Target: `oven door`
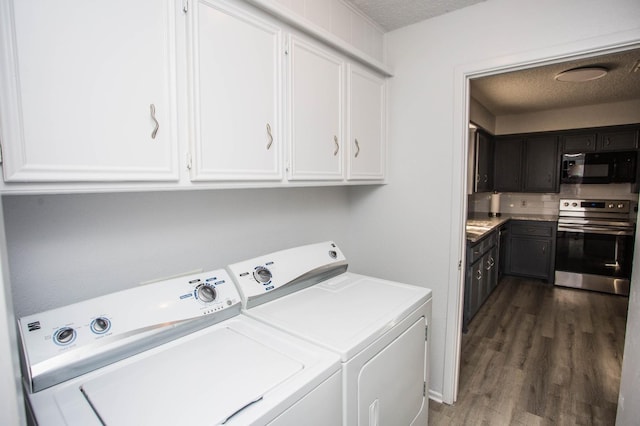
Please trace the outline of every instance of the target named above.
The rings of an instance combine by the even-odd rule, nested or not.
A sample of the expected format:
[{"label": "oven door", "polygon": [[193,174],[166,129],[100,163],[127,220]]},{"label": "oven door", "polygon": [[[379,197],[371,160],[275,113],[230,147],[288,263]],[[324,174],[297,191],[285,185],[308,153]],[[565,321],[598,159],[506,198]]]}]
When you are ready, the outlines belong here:
[{"label": "oven door", "polygon": [[556,285],[575,287],[618,294],[628,294],[632,265],[634,241],[634,231],[621,228],[603,228],[599,226],[583,225],[575,228],[563,226],[559,224],[556,245]]}]

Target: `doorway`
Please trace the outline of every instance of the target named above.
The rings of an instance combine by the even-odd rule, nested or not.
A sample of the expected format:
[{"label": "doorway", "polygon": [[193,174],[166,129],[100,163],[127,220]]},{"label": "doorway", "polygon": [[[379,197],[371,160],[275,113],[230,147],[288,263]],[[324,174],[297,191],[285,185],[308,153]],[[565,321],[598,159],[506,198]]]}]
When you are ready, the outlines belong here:
[{"label": "doorway", "polygon": [[[474,64],[456,69],[455,129],[454,134],[455,140],[460,141],[459,152],[460,169],[466,171],[466,163],[468,151],[468,124],[470,120],[469,111],[471,92],[471,80],[479,78],[520,71],[542,66],[589,58],[593,58],[630,49],[636,49],[640,46],[637,40],[631,40],[601,47],[594,47],[593,40],[581,47],[569,46],[561,57],[556,54],[558,50],[536,52],[504,60],[504,58],[479,64]],[[461,334],[464,273],[455,273],[456,280],[449,288],[449,308],[447,316],[448,323],[454,326],[447,330],[446,345],[445,379],[443,393],[444,402],[451,403],[455,402],[458,390],[458,384],[460,369]],[[460,236],[459,243],[451,249],[457,250],[460,259],[465,262],[464,250],[466,241],[465,237],[464,226],[468,211],[468,206],[466,192],[466,180],[462,175],[460,179],[461,196],[459,217],[453,221],[454,226],[458,226],[457,230],[452,230],[452,235]]]}]

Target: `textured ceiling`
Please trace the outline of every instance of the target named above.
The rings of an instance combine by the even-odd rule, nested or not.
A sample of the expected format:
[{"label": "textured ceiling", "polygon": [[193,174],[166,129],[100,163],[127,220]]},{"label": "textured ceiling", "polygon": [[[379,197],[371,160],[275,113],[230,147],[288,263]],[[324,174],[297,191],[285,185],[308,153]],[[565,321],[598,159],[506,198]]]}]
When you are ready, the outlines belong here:
[{"label": "textured ceiling", "polygon": [[353,4],[387,31],[390,31],[402,27],[433,17],[440,15],[478,3],[485,0],[346,0],[350,3]]},{"label": "textured ceiling", "polygon": [[[572,61],[476,79],[471,81],[471,95],[495,115],[513,114],[622,101],[640,99],[640,49],[596,57]],[[561,82],[554,79],[557,74],[565,70],[585,66],[602,66],[609,69],[609,73],[601,79],[584,82]]]},{"label": "textured ceiling", "polygon": [[[480,78],[471,81],[471,95],[495,115],[501,115],[533,112],[554,109],[640,99],[640,49],[613,54],[554,64],[546,66]],[[485,0],[346,0],[362,11],[385,29],[389,31],[475,4]],[[558,82],[553,77],[563,70],[591,65],[605,66],[611,71],[604,77],[597,80],[581,83]]]}]

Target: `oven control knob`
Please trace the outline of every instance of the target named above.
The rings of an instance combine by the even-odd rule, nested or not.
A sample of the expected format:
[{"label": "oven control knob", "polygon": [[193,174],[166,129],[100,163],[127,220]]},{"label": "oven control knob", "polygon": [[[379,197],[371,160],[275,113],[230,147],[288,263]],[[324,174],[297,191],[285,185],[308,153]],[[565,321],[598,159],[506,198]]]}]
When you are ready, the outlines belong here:
[{"label": "oven control knob", "polygon": [[53,339],[54,339],[54,342],[60,345],[66,345],[74,341],[76,336],[76,332],[73,328],[69,327],[63,327],[55,332]]},{"label": "oven control knob", "polygon": [[109,319],[103,317],[99,317],[95,319],[91,323],[90,327],[93,332],[98,334],[102,334],[106,332],[110,329],[111,324]]},{"label": "oven control knob", "polygon": [[578,205],[578,203],[577,202],[573,202],[572,205],[573,207],[577,207]]},{"label": "oven control knob", "polygon": [[624,204],[622,203],[620,203],[616,206],[620,209],[622,209],[624,206]]},{"label": "oven control knob", "polygon": [[196,287],[196,292],[197,298],[201,300],[206,303],[213,302],[216,298],[216,290],[211,286],[205,284],[201,284]]},{"label": "oven control knob", "polygon": [[272,278],[272,274],[269,269],[268,269],[264,267],[260,266],[255,268],[253,275],[255,279],[258,283],[264,284],[269,282]]},{"label": "oven control knob", "polygon": [[608,206],[608,208],[614,208],[614,204],[613,203],[609,203]]},{"label": "oven control knob", "polygon": [[565,207],[567,207],[571,204],[569,202],[565,202],[563,203]]}]

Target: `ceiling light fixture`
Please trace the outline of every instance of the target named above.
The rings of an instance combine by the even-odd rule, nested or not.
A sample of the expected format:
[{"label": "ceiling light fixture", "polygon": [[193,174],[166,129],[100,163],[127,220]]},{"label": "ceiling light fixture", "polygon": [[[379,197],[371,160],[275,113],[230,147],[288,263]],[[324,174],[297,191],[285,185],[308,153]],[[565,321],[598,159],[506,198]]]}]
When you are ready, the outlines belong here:
[{"label": "ceiling light fixture", "polygon": [[555,80],[566,82],[584,82],[594,80],[603,77],[608,73],[608,69],[604,67],[581,67],[567,70],[560,73],[555,76]]}]

